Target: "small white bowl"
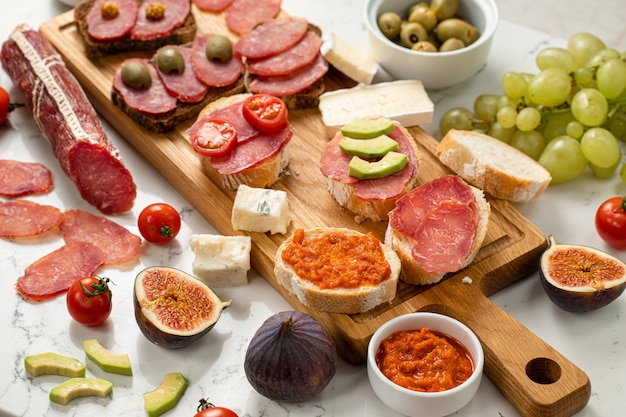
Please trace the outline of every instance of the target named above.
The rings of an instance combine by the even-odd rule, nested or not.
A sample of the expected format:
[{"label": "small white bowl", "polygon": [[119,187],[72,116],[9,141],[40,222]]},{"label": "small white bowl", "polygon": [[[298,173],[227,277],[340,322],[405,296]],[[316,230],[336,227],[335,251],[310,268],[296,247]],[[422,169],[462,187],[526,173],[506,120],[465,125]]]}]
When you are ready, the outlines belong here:
[{"label": "small white bowl", "polygon": [[372,55],[382,68],[392,77],[396,79],[411,79],[420,80],[427,89],[439,89],[446,88],[464,81],[475,75],[485,63],[491,48],[492,41],[499,21],[499,14],[497,6],[494,0],[466,0],[460,1],[457,15],[472,24],[480,31],[481,35],[479,39],[470,45],[455,51],[430,53],[415,51],[396,44],[384,36],[380,30],[377,23],[378,16],[384,12],[392,11],[404,16],[411,5],[415,4],[416,0],[366,0],[364,12],[366,26],[369,34],[369,41]]},{"label": "small white bowl", "polygon": [[[484,362],[484,355],[482,347],[476,335],[464,324],[452,318],[442,314],[425,312],[417,312],[396,317],[383,324],[373,335],[368,345],[367,360],[367,371],[370,384],[373,390],[380,400],[396,412],[412,417],[442,417],[454,413],[469,403],[478,390],[482,378]],[[383,374],[376,362],[376,353],[382,340],[393,333],[400,330],[418,330],[424,327],[451,336],[466,347],[471,355],[474,362],[474,370],[471,376],[460,385],[449,390],[438,392],[421,392],[408,389],[394,383]]]}]

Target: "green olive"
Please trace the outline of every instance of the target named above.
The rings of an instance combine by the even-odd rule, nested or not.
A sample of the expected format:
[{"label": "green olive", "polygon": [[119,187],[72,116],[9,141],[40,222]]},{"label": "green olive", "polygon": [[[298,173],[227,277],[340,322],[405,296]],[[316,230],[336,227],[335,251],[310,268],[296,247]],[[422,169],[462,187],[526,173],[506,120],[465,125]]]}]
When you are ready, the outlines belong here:
[{"label": "green olive", "polygon": [[452,18],[441,21],[437,26],[436,30],[438,39],[443,42],[450,38],[457,38],[464,42],[466,45],[470,45],[479,38],[480,34],[477,28],[462,20],[457,18]]},{"label": "green olive", "polygon": [[437,52],[437,49],[435,45],[428,41],[420,41],[416,43],[415,43],[411,49],[416,51],[423,52],[427,52],[431,53],[433,52]]},{"label": "green olive", "polygon": [[232,55],[232,44],[229,38],[223,35],[211,35],[205,45],[205,54],[209,60],[217,60],[223,62],[227,62],[231,59]]},{"label": "green olive", "polygon": [[139,61],[134,60],[126,63],[122,66],[121,73],[123,82],[132,88],[139,89],[146,89],[150,87],[152,79],[147,67]]},{"label": "green olive", "polygon": [[185,61],[183,56],[181,52],[175,47],[167,47],[158,52],[157,59],[157,63],[158,67],[163,73],[168,74],[174,72],[183,74],[185,67]]},{"label": "green olive", "polygon": [[385,12],[380,15],[378,19],[378,24],[379,28],[385,37],[391,40],[393,40],[397,38],[401,31],[402,19],[397,13],[391,12]]},{"label": "green olive", "polygon": [[454,17],[457,12],[459,0],[432,0],[430,5],[430,9],[434,12],[438,19],[440,21]]},{"label": "green olive", "polygon": [[411,48],[417,43],[428,39],[428,33],[424,27],[420,24],[416,22],[409,22],[402,26],[402,29],[400,33],[400,38],[402,45]]},{"label": "green olive", "polygon": [[428,8],[422,7],[416,7],[411,13],[408,18],[409,22],[415,22],[419,23],[430,33],[435,27],[438,21],[436,16],[434,12]]},{"label": "green olive", "polygon": [[439,52],[446,52],[461,49],[465,47],[465,43],[461,40],[457,38],[448,38],[447,40],[443,42],[439,48]]}]

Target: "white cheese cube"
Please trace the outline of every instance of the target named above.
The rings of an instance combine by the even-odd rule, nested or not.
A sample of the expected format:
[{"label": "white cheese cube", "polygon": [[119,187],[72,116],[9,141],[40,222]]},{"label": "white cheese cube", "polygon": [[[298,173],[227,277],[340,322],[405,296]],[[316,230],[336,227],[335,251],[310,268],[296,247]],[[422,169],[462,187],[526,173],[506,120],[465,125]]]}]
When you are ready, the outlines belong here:
[{"label": "white cheese cube", "polygon": [[325,39],[321,49],[321,52],[330,64],[350,78],[359,83],[367,84],[371,84],[374,77],[378,70],[378,63],[372,58],[371,53],[352,44],[333,33],[331,33],[329,38]]},{"label": "white cheese cube", "polygon": [[286,233],[290,220],[287,197],[286,191],[260,188],[255,188],[244,185],[239,185],[233,205],[231,217],[232,226],[236,230],[252,232],[269,232],[272,234],[278,233],[282,234]]},{"label": "white cheese cube", "polygon": [[251,238],[247,236],[227,236],[204,234],[191,234],[190,239],[190,246],[195,255],[192,267],[194,275],[211,287],[222,287],[248,284],[247,273],[250,269]]}]

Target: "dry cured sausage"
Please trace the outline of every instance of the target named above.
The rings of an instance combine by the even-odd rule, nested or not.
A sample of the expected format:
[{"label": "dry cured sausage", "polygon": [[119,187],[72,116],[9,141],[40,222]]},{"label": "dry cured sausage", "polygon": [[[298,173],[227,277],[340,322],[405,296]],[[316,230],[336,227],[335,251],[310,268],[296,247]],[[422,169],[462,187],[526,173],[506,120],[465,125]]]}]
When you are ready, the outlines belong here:
[{"label": "dry cured sausage", "polygon": [[311,63],[289,74],[263,77],[258,77],[251,81],[248,87],[249,91],[255,93],[263,93],[278,96],[286,96],[301,93],[321,79],[328,72],[328,61],[318,52],[316,59]]},{"label": "dry cured sausage", "polygon": [[23,162],[11,160],[0,160],[0,195],[4,197],[14,198],[47,193],[53,189],[54,183],[51,171],[45,166],[36,162]]},{"label": "dry cured sausage", "polygon": [[[101,41],[111,41],[122,38],[130,33],[136,22],[139,5],[136,0],[96,0],[87,15],[86,19],[89,35],[95,39]],[[114,17],[109,16],[107,17],[103,16],[101,9],[104,2],[117,4],[118,14]]]},{"label": "dry cured sausage", "polygon": [[0,202],[0,237],[7,239],[29,237],[39,235],[58,227],[63,218],[63,213],[57,208],[53,206],[40,204],[29,200],[12,200],[14,201]]},{"label": "dry cured sausage", "polygon": [[23,93],[27,103],[42,134],[49,142],[63,170],[75,184],[83,199],[105,214],[120,214],[132,209],[136,196],[136,186],[130,173],[121,161],[119,153],[105,132],[98,116],[79,83],[65,65],[61,57],[46,38],[39,32],[22,25],[17,27],[3,45],[1,54],[2,66],[13,82]]},{"label": "dry cured sausage", "polygon": [[157,38],[168,35],[184,23],[187,19],[191,11],[191,5],[190,0],[159,0],[159,3],[163,5],[165,10],[162,18],[158,19],[150,17],[146,10],[154,3],[150,1],[145,1],[140,5],[135,25],[130,32],[130,38],[144,41]]},{"label": "dry cured sausage", "polygon": [[259,24],[272,19],[276,17],[280,11],[282,0],[234,0],[225,10],[225,19],[228,28],[235,33],[242,34],[249,32]]},{"label": "dry cured sausage", "polygon": [[308,29],[308,22],[305,18],[293,17],[289,18],[270,20],[258,25],[252,30],[242,35],[234,46],[234,50],[240,55],[249,59],[260,59],[270,57],[282,52],[294,46],[303,39]]},{"label": "dry cured sausage", "polygon": [[312,31],[306,33],[303,39],[294,46],[285,51],[273,56],[259,60],[251,60],[248,64],[247,71],[252,74],[264,76],[271,76],[288,74],[301,68],[309,64],[314,61],[319,53],[322,42],[322,38]]},{"label": "dry cured sausage", "polygon": [[218,12],[222,11],[228,7],[234,0],[194,0],[194,4],[200,9],[204,11],[213,12]]},{"label": "dry cured sausage", "polygon": [[[166,48],[176,48],[181,54],[185,63],[183,72],[181,73],[175,71],[168,73],[163,72],[157,65],[156,68],[159,76],[167,92],[174,97],[182,102],[193,103],[201,101],[208,92],[209,86],[200,81],[196,76],[191,63],[191,58],[192,52],[190,48],[177,46],[167,46]],[[155,56],[155,62],[159,52],[158,50]]]},{"label": "dry cured sausage", "polygon": [[191,63],[196,76],[200,80],[207,85],[217,87],[227,86],[235,83],[242,74],[243,70],[243,63],[239,54],[234,54],[228,62],[223,62],[216,60],[209,60],[206,55],[205,48],[206,42],[213,34],[198,35],[194,40],[192,46]]}]

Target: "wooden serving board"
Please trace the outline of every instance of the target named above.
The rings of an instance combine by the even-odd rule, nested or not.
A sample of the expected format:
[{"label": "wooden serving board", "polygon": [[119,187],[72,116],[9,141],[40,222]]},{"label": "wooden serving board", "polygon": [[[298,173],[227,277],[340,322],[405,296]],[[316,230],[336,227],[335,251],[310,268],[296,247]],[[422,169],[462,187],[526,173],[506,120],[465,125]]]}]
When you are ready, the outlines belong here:
[{"label": "wooden serving board", "polygon": [[[253,233],[252,265],[295,309],[309,313],[322,323],[334,338],[339,354],[352,364],[364,364],[369,338],[379,326],[395,316],[420,310],[443,313],[464,322],[479,336],[485,352],[485,373],[523,416],[570,416],[585,406],[590,396],[590,384],[586,374],[489,300],[489,296],[536,271],[539,257],[547,245],[545,236],[508,202],[491,199],[492,211],[488,233],[481,251],[471,266],[433,286],[423,287],[400,284],[395,301],[362,314],[351,315],[322,313],[308,309],[276,283],[273,271],[276,249],[287,236]],[[190,126],[189,122],[166,134],[151,134],[113,106],[109,99],[113,74],[127,54],[92,60],[86,59],[71,10],[43,24],[40,29],[59,51],[88,94],[96,110],[105,118],[223,235],[242,234],[233,230],[230,218],[235,193],[220,188],[204,174],[184,132]],[[345,227],[365,232],[370,230],[383,240],[386,222],[355,222],[353,214],[341,209],[328,193],[319,165],[321,152],[328,139],[318,109],[290,111],[290,121],[294,127],[289,172],[273,187],[287,192],[292,221],[288,235],[296,228]],[[438,142],[417,126],[410,129],[423,156],[419,179],[423,183],[449,172],[433,154]],[[222,15],[201,12],[194,8],[200,32],[221,33],[237,39],[227,28]],[[326,79],[327,90],[354,86],[354,82],[331,69]]]}]

